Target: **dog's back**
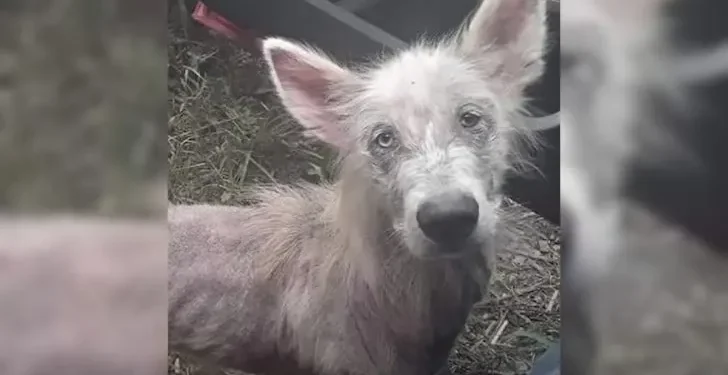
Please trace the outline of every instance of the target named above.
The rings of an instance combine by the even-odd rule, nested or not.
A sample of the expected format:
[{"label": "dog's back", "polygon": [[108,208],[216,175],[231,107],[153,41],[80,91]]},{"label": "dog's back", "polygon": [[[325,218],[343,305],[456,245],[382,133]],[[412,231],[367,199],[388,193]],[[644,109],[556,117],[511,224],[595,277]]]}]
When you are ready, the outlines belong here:
[{"label": "dog's back", "polygon": [[[242,207],[197,204],[170,206],[168,216],[170,235],[169,268],[169,301],[170,347],[200,355],[226,366],[253,370],[258,369],[283,373],[291,369],[301,370],[285,351],[290,344],[285,342],[287,325],[285,300],[286,290],[296,278],[296,266],[306,250],[317,254],[307,254],[315,258],[326,246],[327,236],[316,235],[316,230],[325,229],[323,210],[327,201],[320,199],[331,193],[329,188],[312,186],[302,189],[280,187],[260,190],[258,204]],[[311,242],[316,242],[319,246],[311,249]],[[303,301],[307,296],[299,296]]]}]

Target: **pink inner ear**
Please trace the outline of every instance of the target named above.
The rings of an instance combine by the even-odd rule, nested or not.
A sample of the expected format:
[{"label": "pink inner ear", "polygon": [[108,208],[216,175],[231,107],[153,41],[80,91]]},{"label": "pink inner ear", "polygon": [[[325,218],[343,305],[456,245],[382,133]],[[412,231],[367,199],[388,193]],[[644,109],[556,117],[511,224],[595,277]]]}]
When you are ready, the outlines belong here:
[{"label": "pink inner ear", "polygon": [[271,51],[271,58],[283,87],[289,89],[305,93],[306,97],[301,99],[308,100],[312,106],[319,107],[324,107],[328,96],[327,92],[331,82],[326,79],[324,72],[304,62],[299,60],[293,55],[289,53],[281,51]]},{"label": "pink inner ear", "polygon": [[535,6],[536,1],[530,0],[501,0],[494,13],[494,17],[486,27],[487,33],[493,43],[500,45],[504,45],[512,42],[517,39],[526,24],[528,15],[532,13],[528,8]]},{"label": "pink inner ear", "polygon": [[330,102],[332,98],[332,87],[340,72],[336,71],[337,67],[315,66],[313,61],[306,61],[305,57],[298,56],[290,51],[278,50],[271,50],[270,55],[271,61],[275,69],[282,91],[281,95],[286,106],[293,116],[307,129],[307,133],[313,134],[322,140],[341,148],[345,140],[336,113],[331,109]]}]

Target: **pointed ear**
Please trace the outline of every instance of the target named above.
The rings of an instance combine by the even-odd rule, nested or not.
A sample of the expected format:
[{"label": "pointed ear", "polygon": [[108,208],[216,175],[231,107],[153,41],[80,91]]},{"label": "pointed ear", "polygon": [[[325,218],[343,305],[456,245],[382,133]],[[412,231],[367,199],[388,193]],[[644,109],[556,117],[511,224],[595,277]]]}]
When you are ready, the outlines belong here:
[{"label": "pointed ear", "polygon": [[340,98],[341,90],[343,84],[353,79],[353,73],[340,66],[324,55],[302,45],[279,38],[266,38],[262,44],[262,49],[270,74],[278,95],[288,111],[305,129],[305,134],[315,136],[323,141],[340,148],[345,146],[347,142],[347,133],[339,121],[339,116],[333,104]]},{"label": "pointed ear", "polygon": [[543,56],[545,51],[546,23],[546,0],[483,0],[461,36],[459,48],[467,55],[486,64],[495,66],[484,66],[489,72],[497,74],[507,80],[509,84],[514,84],[522,88],[536,80],[543,74],[544,68]]}]

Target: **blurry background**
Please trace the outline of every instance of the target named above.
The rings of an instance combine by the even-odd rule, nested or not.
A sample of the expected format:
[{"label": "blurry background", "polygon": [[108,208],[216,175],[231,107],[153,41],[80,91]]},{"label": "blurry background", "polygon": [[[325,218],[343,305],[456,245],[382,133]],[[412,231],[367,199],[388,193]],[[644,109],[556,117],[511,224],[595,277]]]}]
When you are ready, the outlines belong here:
[{"label": "blurry background", "polygon": [[[0,0],[0,375],[156,375],[164,368],[166,349],[166,224],[166,155],[166,37],[164,2],[137,0]],[[109,220],[113,218],[133,217],[137,220]],[[49,213],[65,213],[54,217]]]},{"label": "blurry background", "polygon": [[[75,211],[113,215],[148,215],[152,207],[163,207],[149,204],[148,197],[154,196],[158,203],[166,201],[162,187],[166,178],[166,38],[164,2],[137,0],[2,0],[0,4],[0,211],[19,212]],[[153,187],[155,194],[150,196],[147,191]]]}]

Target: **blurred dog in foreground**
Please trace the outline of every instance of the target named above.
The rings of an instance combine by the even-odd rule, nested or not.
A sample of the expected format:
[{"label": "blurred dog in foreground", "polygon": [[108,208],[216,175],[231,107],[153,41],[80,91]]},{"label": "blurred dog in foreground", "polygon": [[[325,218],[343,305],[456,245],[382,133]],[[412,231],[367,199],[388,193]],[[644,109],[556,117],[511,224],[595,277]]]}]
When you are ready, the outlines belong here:
[{"label": "blurred dog in foreground", "polygon": [[719,1],[616,0],[563,0],[562,5],[562,201],[569,226],[563,278],[563,370],[565,374],[638,375],[725,374],[728,369],[728,296],[727,185],[725,174],[728,157],[724,143],[728,136],[726,105],[715,99],[728,92],[728,49],[715,34],[713,42],[706,42],[706,29],[721,30],[724,43],[728,38],[728,29],[715,24],[689,36],[698,21],[704,28],[721,6]]},{"label": "blurred dog in foreground", "polygon": [[0,373],[4,375],[158,375],[166,370],[166,263],[167,231],[163,221],[127,220],[72,216],[20,217],[0,215]]}]

